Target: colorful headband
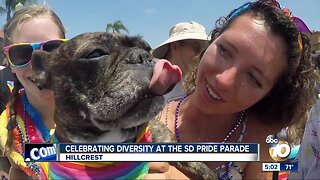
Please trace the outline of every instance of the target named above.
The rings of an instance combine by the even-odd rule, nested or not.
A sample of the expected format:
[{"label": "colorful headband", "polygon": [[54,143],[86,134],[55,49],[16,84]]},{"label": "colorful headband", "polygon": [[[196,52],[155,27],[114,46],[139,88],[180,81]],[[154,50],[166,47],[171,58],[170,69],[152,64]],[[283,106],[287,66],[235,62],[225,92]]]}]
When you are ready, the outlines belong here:
[{"label": "colorful headband", "polygon": [[[300,18],[293,16],[292,17],[292,13],[288,8],[284,8],[275,0],[259,0],[257,1],[266,2],[273,6],[278,8],[284,12],[288,17],[290,17],[295,24],[299,32],[298,39],[299,49],[301,52],[302,53],[303,48],[303,44],[302,40],[301,33],[308,33],[312,32],[310,30],[304,22]],[[246,3],[237,9],[230,13],[230,14],[228,17],[228,21],[233,19],[237,16],[242,12],[248,9],[253,3],[251,2],[247,2],[249,3]]]},{"label": "colorful headband", "polygon": [[246,3],[237,9],[232,12],[228,18],[228,20],[230,20],[239,15],[239,13],[240,13],[249,8],[252,4],[251,2],[248,2]]}]

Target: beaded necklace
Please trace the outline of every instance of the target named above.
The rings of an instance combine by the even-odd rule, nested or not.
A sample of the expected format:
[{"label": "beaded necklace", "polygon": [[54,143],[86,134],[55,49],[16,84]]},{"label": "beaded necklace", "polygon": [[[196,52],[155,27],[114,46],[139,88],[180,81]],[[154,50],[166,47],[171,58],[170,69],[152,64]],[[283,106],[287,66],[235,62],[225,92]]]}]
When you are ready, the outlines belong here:
[{"label": "beaded necklace", "polygon": [[170,107],[174,101],[172,101],[168,104],[167,108],[165,120],[165,124],[168,128],[168,115],[170,111]]},{"label": "beaded necklace", "polygon": [[[43,142],[43,141],[39,136],[37,133],[31,118],[26,112],[27,101],[26,100],[26,96],[24,92],[20,92],[21,94],[21,98],[22,102],[18,102],[17,107],[17,114],[15,122],[14,137],[14,147],[16,151],[17,152],[22,156],[20,157],[24,157],[24,148],[23,144],[28,143],[36,143]],[[25,162],[26,166],[22,166],[22,169],[30,176],[36,177],[36,176],[40,174],[40,167],[37,163],[33,162]],[[21,118],[20,122],[22,122],[22,124],[18,123],[18,118]]]},{"label": "beaded necklace", "polygon": [[[238,117],[234,127],[230,130],[222,143],[224,143],[228,142],[231,137],[231,136],[238,127],[241,123],[242,125],[242,127],[239,138],[237,142],[241,142],[246,128],[247,118],[246,114],[246,110],[243,110]],[[174,125],[175,133],[178,144],[179,142],[180,144],[181,140],[178,127],[178,122],[180,109],[181,105],[187,96],[186,96],[182,98],[181,98],[178,103],[176,108]],[[232,162],[226,162],[226,165],[223,165],[219,166],[212,171],[216,172],[222,168],[226,168],[226,172],[220,177],[223,179],[227,179],[230,175],[230,169],[232,165]],[[241,173],[240,171],[239,173]]]},{"label": "beaded necklace", "polygon": [[[32,122],[40,132],[42,137],[44,141],[45,142],[49,142],[51,137],[49,129],[46,127],[40,115],[36,109],[29,103],[25,95],[24,94],[22,101],[23,99],[24,111],[24,117],[25,115],[25,110],[31,118]],[[55,136],[53,136],[54,142],[57,142],[57,140]],[[31,133],[35,136],[36,131]],[[32,127],[34,126],[30,124],[31,128]],[[25,116],[23,119],[25,120]],[[31,129],[35,130],[34,128]]]}]

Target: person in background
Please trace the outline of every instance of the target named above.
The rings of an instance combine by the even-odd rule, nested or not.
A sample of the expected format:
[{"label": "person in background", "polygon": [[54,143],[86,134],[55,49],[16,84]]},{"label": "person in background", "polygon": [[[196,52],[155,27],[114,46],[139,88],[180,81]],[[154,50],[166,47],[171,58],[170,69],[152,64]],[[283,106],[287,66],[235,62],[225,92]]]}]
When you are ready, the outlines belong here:
[{"label": "person in background", "polygon": [[14,78],[14,76],[9,66],[2,66],[5,68],[1,69],[0,70],[0,112],[2,112],[5,108],[5,107],[9,100],[10,94],[10,82],[13,82]]},{"label": "person in background", "polygon": [[296,172],[291,172],[288,179],[320,179],[320,167],[319,169],[320,163],[320,101],[319,98],[316,104],[312,109],[309,120],[308,120],[304,133],[300,146],[299,150],[298,155],[296,159],[298,163],[298,171]]},{"label": "person in background", "polygon": [[[2,112],[5,108],[6,105],[9,100],[10,94],[10,89],[8,86],[8,82],[10,85],[10,81],[12,82],[14,78],[14,77],[9,66],[3,66],[4,68],[0,70],[0,112]],[[7,173],[9,172],[10,164],[6,157],[0,157],[0,177],[6,177]],[[2,171],[2,175],[1,173]]]},{"label": "person in background", "polygon": [[[300,146],[298,154],[294,161],[294,162],[298,162],[298,172],[291,172],[288,179],[320,179],[320,122],[320,103],[319,94],[317,94],[318,98],[316,104],[312,107],[310,115],[306,125],[304,133]],[[311,55],[311,59],[316,65],[319,70],[320,68],[320,52],[318,51]],[[319,92],[319,82],[315,87]]]},{"label": "person in background", "polygon": [[[188,22],[181,22],[173,26],[170,30],[169,34],[169,38],[152,51],[152,55],[157,58],[162,59],[166,59],[170,61],[173,65],[177,65],[181,68],[184,80],[185,75],[189,72],[194,63],[195,63],[194,58],[197,55],[206,47],[208,43],[209,37],[206,33],[205,27],[198,23],[193,21]],[[176,84],[172,91],[163,96],[167,104],[173,100],[182,98],[185,94],[181,81],[180,83]]]},{"label": "person in background", "polygon": [[31,63],[32,52],[39,49],[46,51],[51,51],[65,42],[65,29],[59,17],[50,9],[43,6],[35,5],[17,10],[12,18],[8,21],[4,27],[4,52],[9,63],[11,70],[14,74],[14,82],[11,87],[13,88],[9,102],[6,109],[0,116],[0,150],[9,160],[11,164],[9,175],[9,179],[25,179],[29,176],[39,179],[46,177],[45,163],[24,162],[23,153],[24,143],[41,143],[48,142],[50,135],[50,129],[55,128],[54,119],[54,111],[55,103],[52,90],[39,89],[34,81]]},{"label": "person in background", "polygon": [[[266,142],[266,136],[276,134],[285,127],[292,126],[300,127],[301,123],[305,125],[307,113],[316,100],[314,84],[319,80],[314,64],[310,60],[310,47],[308,38],[300,32],[291,16],[284,12],[279,3],[274,0],[259,0],[254,2],[249,2],[233,10],[226,17],[222,17],[216,22],[216,26],[211,35],[210,45],[201,53],[197,62],[185,81],[188,95],[164,107],[163,112],[156,117],[163,122],[169,128],[176,138],[177,142],[211,142],[232,143],[239,142],[260,144],[260,162],[211,162],[205,163],[222,179],[272,179],[272,172],[262,172],[261,162],[274,162],[269,153],[269,147]],[[184,179],[189,178],[174,167],[164,163],[152,163],[150,167],[150,172],[145,179]],[[289,139],[299,140],[301,137],[298,132],[287,132]],[[301,131],[301,129],[295,129],[295,131]]]}]

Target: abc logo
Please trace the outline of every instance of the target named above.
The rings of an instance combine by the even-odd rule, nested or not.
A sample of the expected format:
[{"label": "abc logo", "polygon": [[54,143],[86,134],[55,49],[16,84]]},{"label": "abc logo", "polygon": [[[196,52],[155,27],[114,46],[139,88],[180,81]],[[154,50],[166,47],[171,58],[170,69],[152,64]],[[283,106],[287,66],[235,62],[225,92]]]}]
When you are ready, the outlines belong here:
[{"label": "abc logo", "polygon": [[274,135],[269,135],[266,139],[266,143],[268,144],[269,148],[269,153],[272,159],[276,161],[284,161],[288,159],[291,152],[291,149],[289,145],[286,141],[282,140],[278,140]]}]

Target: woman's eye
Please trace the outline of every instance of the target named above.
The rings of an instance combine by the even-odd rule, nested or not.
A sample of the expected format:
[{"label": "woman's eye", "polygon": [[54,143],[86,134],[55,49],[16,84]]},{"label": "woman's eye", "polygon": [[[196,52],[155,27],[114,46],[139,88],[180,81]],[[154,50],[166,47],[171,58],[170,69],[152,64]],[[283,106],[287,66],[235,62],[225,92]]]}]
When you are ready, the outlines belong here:
[{"label": "woman's eye", "polygon": [[248,73],[249,78],[252,83],[256,86],[260,88],[262,87],[262,83],[261,85],[260,81],[258,81],[256,77],[255,77],[253,73]]},{"label": "woman's eye", "polygon": [[222,56],[227,56],[228,55],[229,56],[230,55],[226,48],[220,44],[217,45],[218,53]]},{"label": "woman's eye", "polygon": [[92,51],[85,56],[86,59],[95,58],[96,58],[103,56],[108,54],[103,51],[99,49],[96,49]]}]

